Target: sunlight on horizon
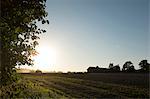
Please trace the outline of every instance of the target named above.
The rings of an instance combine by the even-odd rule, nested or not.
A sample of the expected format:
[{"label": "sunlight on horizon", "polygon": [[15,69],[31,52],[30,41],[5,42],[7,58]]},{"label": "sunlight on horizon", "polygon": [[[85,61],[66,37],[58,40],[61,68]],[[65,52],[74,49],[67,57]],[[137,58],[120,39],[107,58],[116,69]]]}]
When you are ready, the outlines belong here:
[{"label": "sunlight on horizon", "polygon": [[38,46],[36,49],[38,53],[38,55],[33,57],[34,61],[34,67],[35,69],[39,69],[43,71],[50,71],[53,66],[56,65],[56,61],[58,57],[56,49],[50,47],[45,45],[46,46]]},{"label": "sunlight on horizon", "polygon": [[70,71],[86,71],[89,66],[99,66],[104,68],[108,68],[109,63],[119,64],[122,69],[122,67],[126,61],[132,61],[132,62],[137,70],[139,67],[139,62],[144,59],[150,60],[148,41],[149,41],[148,24],[148,1],[146,0],[127,0],[129,1],[123,0],[116,0],[108,2],[107,0],[101,0],[85,1],[81,2],[80,0],[67,2],[63,0],[60,2],[53,0],[48,0],[46,4],[47,5],[46,9],[49,14],[47,18],[51,23],[48,25],[38,24],[39,27],[45,29],[47,32],[41,35],[40,34],[39,46],[36,47],[39,53],[40,54],[34,57],[35,61],[33,67],[29,66],[25,67],[30,69],[30,68],[35,70],[39,69],[43,71],[61,71],[65,72]]}]

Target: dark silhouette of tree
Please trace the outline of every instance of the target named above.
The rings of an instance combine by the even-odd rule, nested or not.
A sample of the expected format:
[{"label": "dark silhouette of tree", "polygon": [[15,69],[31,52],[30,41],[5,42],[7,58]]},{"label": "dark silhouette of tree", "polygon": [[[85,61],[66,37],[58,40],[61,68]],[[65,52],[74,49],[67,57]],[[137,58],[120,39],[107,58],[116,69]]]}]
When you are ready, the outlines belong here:
[{"label": "dark silhouette of tree", "polygon": [[109,69],[113,68],[113,63],[110,63],[109,65]]},{"label": "dark silhouette of tree", "polygon": [[114,70],[117,72],[118,71],[120,71],[120,67],[121,66],[118,65],[114,66]]},{"label": "dark silhouette of tree", "polygon": [[39,73],[41,74],[43,72],[41,70],[37,70],[34,72]]},{"label": "dark silhouette of tree", "polygon": [[15,66],[18,65],[23,65],[27,64],[28,65],[32,65],[33,63],[31,56],[36,54],[35,47],[38,43],[37,41],[39,38],[39,36],[38,35],[46,31],[37,27],[36,23],[39,21],[43,23],[41,24],[49,23],[48,20],[45,20],[46,15],[47,17],[47,12],[45,12],[45,4],[46,0],[1,0],[1,15],[0,22],[1,32],[0,37],[1,51],[0,55],[2,58],[1,57],[0,74],[0,84],[4,84],[2,85],[8,84],[14,81],[15,79],[13,74],[15,73]]},{"label": "dark silhouette of tree", "polygon": [[96,69],[100,68],[98,67],[100,66],[96,66]]},{"label": "dark silhouette of tree", "polygon": [[146,61],[148,60],[142,60],[139,64],[140,67],[142,71],[150,71],[150,64]]},{"label": "dark silhouette of tree", "polygon": [[110,71],[113,72],[119,72],[120,70],[120,66],[119,65],[113,66],[113,63],[110,63],[109,66]]},{"label": "dark silhouette of tree", "polygon": [[131,72],[135,71],[135,69],[132,62],[130,61],[129,61],[125,62],[125,64],[123,66],[122,71]]},{"label": "dark silhouette of tree", "polygon": [[135,70],[134,66],[130,66],[127,70],[129,72],[134,72]]}]

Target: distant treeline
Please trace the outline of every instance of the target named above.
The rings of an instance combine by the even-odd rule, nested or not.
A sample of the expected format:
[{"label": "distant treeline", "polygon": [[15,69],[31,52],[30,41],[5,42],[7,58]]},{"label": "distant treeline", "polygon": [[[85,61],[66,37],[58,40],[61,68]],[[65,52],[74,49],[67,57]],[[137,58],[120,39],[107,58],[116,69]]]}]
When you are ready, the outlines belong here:
[{"label": "distant treeline", "polygon": [[[69,71],[66,73],[60,72],[62,71],[54,72],[56,71],[52,72],[48,72],[50,73],[63,74],[61,73],[66,74],[77,74],[92,73],[105,73],[109,72],[107,73],[111,72],[109,73],[116,72],[135,72],[139,73],[137,72],[141,73],[139,72],[143,73],[148,72],[146,73],[150,72],[150,62],[149,64],[147,60],[143,60],[139,62],[139,65],[140,69],[135,69],[133,63],[130,61],[126,61],[122,67],[122,70],[119,65],[120,64],[116,65],[115,65],[112,63],[109,64],[108,68],[102,68],[98,66],[94,67],[89,67],[87,70],[87,72],[73,72]],[[35,70],[21,69],[17,69],[17,72],[20,73],[36,73],[41,74],[42,72],[42,70]]]},{"label": "distant treeline", "polygon": [[89,67],[87,70],[88,73],[101,73],[105,72],[103,73],[108,72],[149,72],[150,70],[150,65],[147,60],[143,60],[139,62],[139,65],[140,69],[136,70],[134,67],[133,63],[130,61],[125,62],[121,70],[119,65],[113,65],[113,63],[110,63],[108,68],[100,68],[99,66],[93,67]]}]

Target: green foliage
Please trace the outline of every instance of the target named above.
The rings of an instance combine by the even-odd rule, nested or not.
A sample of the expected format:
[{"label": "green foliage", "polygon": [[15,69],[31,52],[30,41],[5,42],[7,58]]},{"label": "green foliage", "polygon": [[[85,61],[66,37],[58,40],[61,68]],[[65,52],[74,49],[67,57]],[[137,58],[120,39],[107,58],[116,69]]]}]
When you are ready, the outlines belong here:
[{"label": "green foliage", "polygon": [[19,82],[13,83],[9,85],[5,86],[2,86],[0,90],[0,94],[1,98],[30,98],[41,97],[42,91],[41,93],[42,88],[38,86],[38,85],[31,82],[27,80],[26,82],[26,80],[24,81],[20,80]]},{"label": "green foliage", "polygon": [[[14,69],[12,70],[8,71],[10,72],[5,72],[5,76],[4,74],[1,74],[0,79],[1,79],[0,84],[0,86],[10,84],[13,82],[15,82],[19,80],[20,79],[20,75],[16,73],[16,70]],[[5,77],[5,78],[4,79],[4,77]]]},{"label": "green foliage", "polygon": [[46,0],[1,0],[1,8],[0,27],[1,31],[0,38],[1,51],[0,56],[2,57],[1,60],[0,72],[1,72],[0,82],[5,84],[7,83],[6,81],[12,82],[14,80],[11,80],[13,73],[12,71],[14,70],[16,65],[23,65],[27,64],[28,65],[32,65],[33,63],[33,59],[32,61],[31,56],[36,54],[35,47],[38,43],[37,41],[39,38],[39,34],[46,32],[46,31],[37,27],[36,23],[40,21],[42,24],[49,23],[45,18],[48,15],[46,11],[45,10],[45,4]]},{"label": "green foliage", "polygon": [[7,98],[46,98],[46,97],[55,99],[66,98],[62,95],[63,96],[59,95],[56,91],[53,91],[53,89],[51,89],[40,86],[40,84],[36,82],[34,84],[34,82],[24,78],[21,79],[17,81],[19,82],[14,82],[11,84],[5,86],[1,86],[0,89],[0,98],[4,99]]}]

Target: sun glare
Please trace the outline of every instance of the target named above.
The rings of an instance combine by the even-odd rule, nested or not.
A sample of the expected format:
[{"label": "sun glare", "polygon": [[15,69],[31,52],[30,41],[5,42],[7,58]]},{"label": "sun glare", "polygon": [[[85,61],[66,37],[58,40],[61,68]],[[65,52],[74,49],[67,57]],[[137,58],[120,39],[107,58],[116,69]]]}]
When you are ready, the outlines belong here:
[{"label": "sun glare", "polygon": [[39,54],[33,58],[34,60],[34,65],[36,69],[39,69],[45,71],[50,71],[50,68],[56,64],[56,59],[57,55],[55,54],[57,54],[55,49],[51,48],[47,46],[42,47],[44,46],[40,47],[39,48],[38,46],[37,51]]}]

